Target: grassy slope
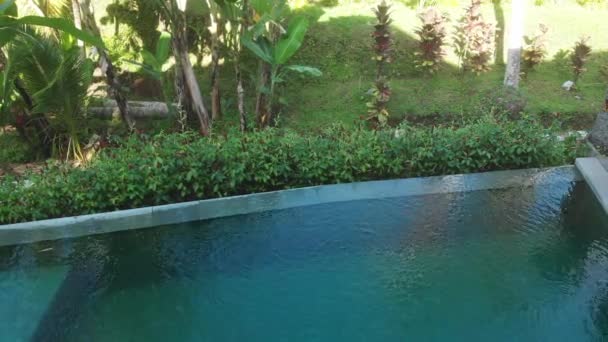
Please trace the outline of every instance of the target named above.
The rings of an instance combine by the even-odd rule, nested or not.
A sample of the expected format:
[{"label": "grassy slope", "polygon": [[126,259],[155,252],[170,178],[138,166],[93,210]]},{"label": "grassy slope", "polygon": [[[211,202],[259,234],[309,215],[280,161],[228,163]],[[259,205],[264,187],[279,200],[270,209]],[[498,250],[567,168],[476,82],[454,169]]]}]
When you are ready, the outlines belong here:
[{"label": "grassy slope", "polygon": [[[321,79],[292,83],[286,92],[290,104],[281,121],[289,126],[307,129],[337,121],[354,124],[360,115],[365,113],[365,100],[363,96],[373,80],[373,62],[370,58],[370,24],[373,20],[369,4],[354,3],[341,5],[332,8],[310,7],[302,11],[314,19],[318,16],[318,22],[312,26],[305,44],[296,57],[296,64],[308,64],[320,67],[325,74]],[[577,5],[555,6],[548,5],[541,7],[529,7],[526,20],[526,34],[533,33],[540,22],[549,25],[549,59],[522,84],[522,90],[528,100],[527,111],[551,117],[558,117],[577,127],[589,125],[604,101],[605,82],[599,72],[601,65],[608,63],[608,43],[602,34],[608,31],[608,21],[603,20],[606,10],[584,9]],[[502,83],[504,67],[495,66],[493,71],[478,77],[470,75],[462,76],[455,66],[455,58],[450,50],[445,67],[438,75],[431,77],[416,74],[412,68],[411,57],[415,47],[414,30],[419,22],[416,18],[415,11],[396,3],[393,8],[395,51],[395,62],[392,66],[393,74],[391,78],[393,93],[390,109],[393,116],[398,118],[418,116],[444,116],[448,113],[450,118],[473,114],[481,97]],[[579,81],[579,93],[568,93],[561,90],[560,84],[572,77],[565,61],[552,58],[561,49],[570,49],[581,35],[590,35],[595,53],[589,63],[589,72]],[[460,15],[461,8],[444,8],[454,23]],[[484,9],[487,19],[494,20],[493,6],[487,5]],[[504,9],[507,26],[509,22],[509,6]]]},{"label": "grassy slope", "polygon": [[[303,130],[307,130],[337,122],[357,125],[359,116],[365,114],[365,92],[370,88],[373,77],[374,64],[370,57],[372,11],[373,0],[350,1],[342,0],[339,5],[332,7],[317,5],[302,7],[295,10],[308,16],[313,21],[304,45],[294,58],[293,63],[317,66],[324,72],[323,78],[291,81],[284,93],[288,105],[284,110],[280,119],[282,125]],[[572,4],[527,7],[526,34],[535,33],[538,23],[549,25],[549,55],[546,61],[521,84],[528,101],[527,111],[549,118],[559,118],[573,127],[588,127],[603,103],[606,80],[600,74],[600,67],[608,64],[608,40],[604,39],[604,32],[608,32],[607,10],[589,9]],[[415,29],[419,24],[415,11],[394,0],[392,15],[395,46],[395,62],[391,65],[393,96],[389,107],[394,120],[406,119],[433,123],[444,120],[453,120],[478,113],[479,101],[502,84],[504,67],[495,65],[493,71],[480,76],[462,75],[456,67],[456,59],[448,45],[447,64],[438,75],[431,77],[417,74],[413,69],[411,56],[415,50]],[[583,35],[590,35],[594,54],[589,63],[589,70],[580,80],[578,93],[568,93],[559,89],[562,83],[572,77],[566,61],[553,58],[560,49],[571,49],[576,40]],[[237,122],[232,67],[227,65],[222,71],[224,104],[227,119],[215,126],[235,126]],[[450,30],[463,11],[460,6],[441,7],[451,18]],[[201,88],[205,94],[209,93],[208,70],[199,70]],[[95,2],[98,18],[104,15],[107,0]],[[490,20],[495,20],[494,7],[484,4],[484,15]],[[253,86],[249,85],[247,97],[248,107],[253,109]],[[507,4],[504,9],[505,21],[508,27],[510,12]],[[248,68],[251,75],[256,70],[255,63],[249,63]],[[312,2],[300,0],[291,2],[303,4]]]}]

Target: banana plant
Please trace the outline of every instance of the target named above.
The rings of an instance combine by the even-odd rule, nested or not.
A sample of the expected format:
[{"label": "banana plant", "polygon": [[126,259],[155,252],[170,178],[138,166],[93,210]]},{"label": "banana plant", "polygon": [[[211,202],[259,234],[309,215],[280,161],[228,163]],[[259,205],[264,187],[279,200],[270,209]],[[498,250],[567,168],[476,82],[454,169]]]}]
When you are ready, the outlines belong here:
[{"label": "banana plant", "polygon": [[273,107],[275,103],[275,94],[277,85],[284,83],[289,71],[311,76],[322,76],[321,71],[315,67],[296,65],[287,65],[288,62],[301,47],[308,28],[308,20],[300,15],[291,19],[286,30],[281,23],[284,10],[283,2],[275,2],[267,0],[251,1],[258,21],[244,33],[241,38],[242,44],[254,54],[269,67],[268,83],[263,82],[258,90],[267,96],[265,112],[258,111],[258,124],[263,127],[272,123],[274,118]]},{"label": "banana plant", "polygon": [[127,62],[140,67],[142,72],[143,72],[154,79],[160,82],[165,103],[166,101],[169,106],[169,100],[165,91],[167,84],[167,79],[165,73],[174,65],[170,59],[170,54],[171,34],[163,30],[160,35],[156,44],[156,51],[153,53],[145,49],[140,52],[142,62],[130,60],[125,60]]},{"label": "banana plant", "polygon": [[140,52],[142,62],[139,62],[131,60],[125,60],[130,63],[139,66],[143,72],[155,79],[162,81],[164,73],[169,70],[172,64],[169,59],[170,55],[171,34],[167,32],[162,32],[159,37],[156,47],[156,51],[153,53],[145,49]]}]

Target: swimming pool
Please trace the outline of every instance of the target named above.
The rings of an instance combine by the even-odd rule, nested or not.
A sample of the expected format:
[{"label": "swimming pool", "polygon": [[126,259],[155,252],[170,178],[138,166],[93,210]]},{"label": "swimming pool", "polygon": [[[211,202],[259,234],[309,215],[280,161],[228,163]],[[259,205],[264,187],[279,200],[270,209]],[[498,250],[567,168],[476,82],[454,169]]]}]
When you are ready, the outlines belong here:
[{"label": "swimming pool", "polygon": [[331,341],[478,340],[509,341],[520,340],[593,341],[608,336],[608,221],[586,184],[563,176],[534,185],[475,191],[434,193],[318,204],[146,229],[11,246],[0,247],[0,332],[5,341]]}]

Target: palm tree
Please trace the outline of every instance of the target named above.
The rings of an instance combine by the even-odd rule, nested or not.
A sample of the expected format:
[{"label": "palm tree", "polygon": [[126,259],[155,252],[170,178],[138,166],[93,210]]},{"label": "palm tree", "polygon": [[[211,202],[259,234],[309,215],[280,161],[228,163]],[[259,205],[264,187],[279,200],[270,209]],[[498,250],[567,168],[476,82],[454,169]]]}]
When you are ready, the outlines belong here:
[{"label": "palm tree", "polygon": [[51,155],[69,158],[84,159],[81,149],[80,138],[82,122],[88,88],[92,79],[92,62],[82,57],[78,45],[64,49],[57,39],[39,35],[32,31],[25,36],[20,36],[11,42],[7,50],[8,61],[5,77],[17,80],[19,90],[31,111],[28,120],[35,121],[42,120],[48,124],[46,131],[49,141],[39,141],[38,143],[50,144]]}]

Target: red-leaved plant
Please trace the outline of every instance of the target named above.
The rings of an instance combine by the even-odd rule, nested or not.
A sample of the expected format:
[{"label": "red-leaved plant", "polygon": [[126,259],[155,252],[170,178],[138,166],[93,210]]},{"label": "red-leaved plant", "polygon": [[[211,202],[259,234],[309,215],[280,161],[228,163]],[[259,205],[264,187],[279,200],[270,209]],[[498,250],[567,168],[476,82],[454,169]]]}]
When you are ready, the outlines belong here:
[{"label": "red-leaved plant", "polygon": [[446,24],[448,20],[447,15],[442,13],[434,7],[430,7],[418,14],[418,18],[422,21],[422,25],[414,32],[419,36],[418,49],[415,53],[415,63],[416,68],[428,73],[434,73],[438,71],[445,55],[444,45],[447,34]]},{"label": "red-leaved plant", "polygon": [[494,55],[495,43],[495,33],[496,29],[495,24],[485,21],[481,13],[481,0],[471,0],[471,4],[465,9],[465,12],[458,22],[456,29],[454,43],[455,51],[461,65],[462,71],[470,71],[479,74],[490,70],[490,63]]},{"label": "red-leaved plant", "polygon": [[573,70],[574,78],[574,82],[576,83],[582,74],[587,70],[585,65],[590,55],[592,50],[588,43],[590,37],[582,37],[577,41],[573,50],[570,57]]},{"label": "red-leaved plant", "polygon": [[547,47],[546,49],[548,28],[545,24],[539,24],[538,31],[532,36],[526,36],[524,39],[526,44],[524,49],[522,53],[522,74],[526,75],[542,62],[547,53]]},{"label": "red-leaved plant", "polygon": [[386,66],[392,61],[392,40],[389,26],[392,21],[390,17],[390,6],[384,0],[373,10],[378,21],[374,26],[374,32],[372,33],[374,54],[373,58],[376,62],[376,76],[374,86],[372,92],[372,100],[367,103],[368,111],[368,120],[377,125],[381,126],[385,126],[388,120],[389,114],[387,108],[387,104],[390,98],[390,87],[387,78]]}]

